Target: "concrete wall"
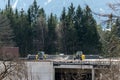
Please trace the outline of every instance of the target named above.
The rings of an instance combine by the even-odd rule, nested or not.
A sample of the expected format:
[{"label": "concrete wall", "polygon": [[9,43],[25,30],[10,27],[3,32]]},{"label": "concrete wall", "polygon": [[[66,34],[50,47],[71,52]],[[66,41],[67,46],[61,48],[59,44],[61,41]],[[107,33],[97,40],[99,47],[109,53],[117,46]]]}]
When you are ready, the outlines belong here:
[{"label": "concrete wall", "polygon": [[53,66],[53,62],[27,62],[28,72],[28,80],[54,80],[54,74],[55,74]]}]

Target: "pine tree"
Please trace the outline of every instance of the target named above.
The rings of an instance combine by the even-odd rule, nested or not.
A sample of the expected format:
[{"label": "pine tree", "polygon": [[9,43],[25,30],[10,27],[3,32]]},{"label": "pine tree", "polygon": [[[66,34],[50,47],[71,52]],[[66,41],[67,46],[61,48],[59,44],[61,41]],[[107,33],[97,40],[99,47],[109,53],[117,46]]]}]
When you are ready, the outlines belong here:
[{"label": "pine tree", "polygon": [[35,25],[37,21],[39,14],[39,6],[37,4],[36,0],[34,0],[33,4],[32,4],[28,10],[28,16],[29,22],[32,24],[30,25]]},{"label": "pine tree", "polygon": [[13,36],[13,31],[10,26],[10,22],[9,22],[8,18],[7,18],[3,15],[0,14],[0,47],[7,46],[14,46],[13,40],[12,39],[14,35]]},{"label": "pine tree", "polygon": [[76,46],[75,47],[76,51],[82,51],[82,46],[84,45],[83,42],[83,36],[85,33],[85,27],[83,27],[83,22],[84,24],[83,19],[83,11],[80,6],[80,4],[77,8],[75,16],[75,22],[76,36]]},{"label": "pine tree", "polygon": [[83,41],[84,45],[83,43],[83,49],[85,53],[90,54],[97,54],[101,53],[101,44],[99,40],[100,38],[96,28],[97,28],[96,22],[92,15],[92,12],[90,8],[88,7],[90,6],[86,6],[86,8],[84,10],[83,15],[84,16],[83,19],[84,24],[83,22],[83,27],[85,27],[85,30],[83,31],[86,31],[83,37]]},{"label": "pine tree", "polygon": [[60,26],[59,24],[60,29],[59,27],[60,31],[59,29],[61,36],[60,37],[61,41],[60,39],[61,46],[60,44],[61,48],[60,46],[61,49],[61,52],[64,52],[66,54],[71,54],[75,53],[76,48],[75,50],[76,43],[75,45],[76,39],[76,33],[74,25],[74,23],[75,19],[74,21],[75,15],[75,8],[72,3],[71,4],[68,9],[68,13],[67,14],[65,8],[63,8],[63,9],[60,20]]},{"label": "pine tree", "polygon": [[67,41],[67,45],[66,43],[67,49],[67,54],[71,54],[75,53],[75,47],[76,37],[75,39],[76,36],[75,31],[76,33],[74,26],[75,10],[75,8],[71,2],[70,8],[69,6],[68,9],[68,13],[66,17],[66,21],[67,23],[66,22],[67,29],[66,27],[67,31],[66,29],[66,34],[67,40],[66,38]]},{"label": "pine tree", "polygon": [[24,12],[23,10],[19,11],[22,12],[20,14],[15,16],[14,21],[14,30],[15,36],[14,41],[16,42],[16,46],[18,46],[20,51],[20,56],[24,57],[28,55],[29,54],[33,53],[33,42],[32,44],[33,40],[33,37],[32,28],[29,23],[27,17],[27,16]]},{"label": "pine tree", "polygon": [[52,13],[51,12],[49,19],[48,17],[48,22],[47,26],[48,26],[47,38],[47,42],[46,46],[47,44],[46,49],[46,53],[51,54],[55,54],[56,50],[57,52],[56,43],[57,37],[56,33],[56,29],[55,31],[57,24],[57,19],[55,15],[54,17]]}]

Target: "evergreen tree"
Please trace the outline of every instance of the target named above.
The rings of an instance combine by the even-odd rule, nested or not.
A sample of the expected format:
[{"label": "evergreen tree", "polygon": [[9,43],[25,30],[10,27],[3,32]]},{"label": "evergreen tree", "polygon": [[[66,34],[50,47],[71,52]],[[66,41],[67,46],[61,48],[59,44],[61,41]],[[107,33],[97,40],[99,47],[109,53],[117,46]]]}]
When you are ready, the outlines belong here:
[{"label": "evergreen tree", "polygon": [[9,18],[7,18],[3,15],[0,14],[0,47],[7,46],[14,46],[13,40],[12,39],[14,35],[13,36],[13,31],[10,27],[10,23],[8,19]]},{"label": "evergreen tree", "polygon": [[73,54],[75,51],[75,35],[74,20],[75,13],[74,9],[75,9],[72,3],[71,4],[69,8],[68,7],[68,12],[67,14],[65,9],[64,7],[61,15],[60,22],[61,22],[59,26],[60,28],[59,27],[60,31],[60,46],[61,50],[60,51],[66,54]]},{"label": "evergreen tree", "polygon": [[34,25],[36,24],[38,16],[39,16],[39,6],[37,4],[36,0],[34,0],[33,4],[32,4],[28,10],[28,19],[31,24]]},{"label": "evergreen tree", "polygon": [[33,53],[33,49],[32,51],[33,47],[33,42],[32,44],[33,38],[32,29],[27,19],[27,15],[25,14],[23,10],[22,9],[20,15],[16,15],[16,19],[15,17],[14,21],[15,19],[14,23],[15,21],[14,26],[14,30],[15,36],[14,41],[16,42],[16,46],[19,46],[21,56],[20,54],[20,56],[24,57],[29,54]]},{"label": "evergreen tree", "polygon": [[[6,4],[5,10],[3,10],[3,15],[7,16],[8,20],[9,18],[12,23],[11,19],[12,20],[14,12],[13,11],[12,7],[10,6],[10,2],[7,6]],[[7,0],[9,1],[11,0]]]},{"label": "evergreen tree", "polygon": [[[100,38],[97,31],[96,27],[97,27],[95,19],[93,17],[91,10],[88,5],[83,11],[79,5],[76,10],[72,3],[71,4],[68,8],[68,12],[64,7],[60,18],[59,26],[57,17],[52,14],[48,17],[47,18],[43,8],[39,8],[39,7],[36,0],[34,0],[33,4],[30,6],[26,14],[23,9],[20,11],[19,12],[16,8],[15,13],[12,9],[11,6],[6,6],[5,10],[2,10],[0,13],[7,17],[10,21],[10,26],[13,30],[14,36],[13,40],[17,43],[16,44],[15,46],[17,46],[20,48],[20,52],[21,56],[25,56],[28,54],[32,53],[32,54],[42,50],[49,54],[52,54],[58,51],[67,54],[73,54],[77,51],[82,51],[87,54],[94,54],[99,53],[100,50],[101,52],[101,44],[99,40]],[[115,33],[119,35],[119,29],[117,32],[117,27]]]},{"label": "evergreen tree", "polygon": [[83,49],[82,48],[84,44],[83,41],[83,37],[85,33],[85,27],[83,27],[83,22],[84,24],[83,19],[83,11],[80,6],[80,4],[77,8],[75,16],[75,22],[74,26],[75,24],[76,34],[76,43],[75,50],[78,51],[82,51]]},{"label": "evergreen tree", "polygon": [[70,8],[69,6],[68,9],[68,13],[66,17],[66,28],[67,26],[66,31],[66,36],[67,40],[66,38],[67,44],[66,42],[67,50],[67,54],[71,54],[75,53],[75,47],[76,37],[75,39],[76,36],[75,31],[76,33],[74,26],[75,10],[75,8],[71,2]]},{"label": "evergreen tree", "polygon": [[90,8],[88,7],[90,6],[86,6],[86,8],[84,10],[83,15],[84,16],[83,19],[84,24],[83,22],[83,27],[85,27],[85,31],[84,29],[85,33],[83,37],[83,51],[87,54],[96,54],[101,53],[101,44],[99,40],[101,38],[99,36],[96,28],[97,28],[96,22],[92,15],[92,12]]},{"label": "evergreen tree", "polygon": [[45,45],[47,45],[46,49],[46,53],[50,54],[54,54],[57,50],[56,45],[57,36],[56,33],[56,29],[55,31],[57,24],[57,19],[55,15],[54,17],[52,13],[51,13],[49,18],[48,19],[48,25],[47,23],[48,27],[47,38],[47,44]]},{"label": "evergreen tree", "polygon": [[43,17],[46,21],[46,16],[45,12],[43,8],[40,8],[38,12],[39,13],[39,17]]}]

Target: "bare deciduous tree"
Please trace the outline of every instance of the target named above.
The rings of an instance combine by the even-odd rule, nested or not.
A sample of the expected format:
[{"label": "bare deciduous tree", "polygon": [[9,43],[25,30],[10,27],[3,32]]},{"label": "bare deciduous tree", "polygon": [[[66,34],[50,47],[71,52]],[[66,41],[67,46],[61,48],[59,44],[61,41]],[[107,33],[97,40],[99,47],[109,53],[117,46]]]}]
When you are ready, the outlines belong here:
[{"label": "bare deciduous tree", "polygon": [[0,61],[0,80],[27,80],[27,67],[26,67],[24,62],[17,60],[10,61],[6,61],[2,60],[4,61]]},{"label": "bare deciduous tree", "polygon": [[34,37],[36,37],[34,41],[35,45],[35,46],[37,49],[37,51],[42,50],[43,52],[45,47],[46,41],[45,43],[46,35],[47,28],[46,25],[45,20],[41,15],[38,19],[36,28],[35,29],[36,36]]},{"label": "bare deciduous tree", "polygon": [[111,66],[110,64],[109,68],[102,69],[98,69],[96,72],[97,76],[96,75],[96,80],[120,80],[120,68],[119,61],[115,63],[116,62],[111,61]]}]

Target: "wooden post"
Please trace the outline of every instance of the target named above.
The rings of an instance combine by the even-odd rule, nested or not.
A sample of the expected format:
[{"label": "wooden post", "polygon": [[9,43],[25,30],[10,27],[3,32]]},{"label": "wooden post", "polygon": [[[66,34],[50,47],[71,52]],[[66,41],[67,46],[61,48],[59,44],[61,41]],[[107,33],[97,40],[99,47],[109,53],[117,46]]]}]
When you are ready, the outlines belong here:
[{"label": "wooden post", "polygon": [[92,80],[95,80],[95,71],[93,67],[92,70]]}]

